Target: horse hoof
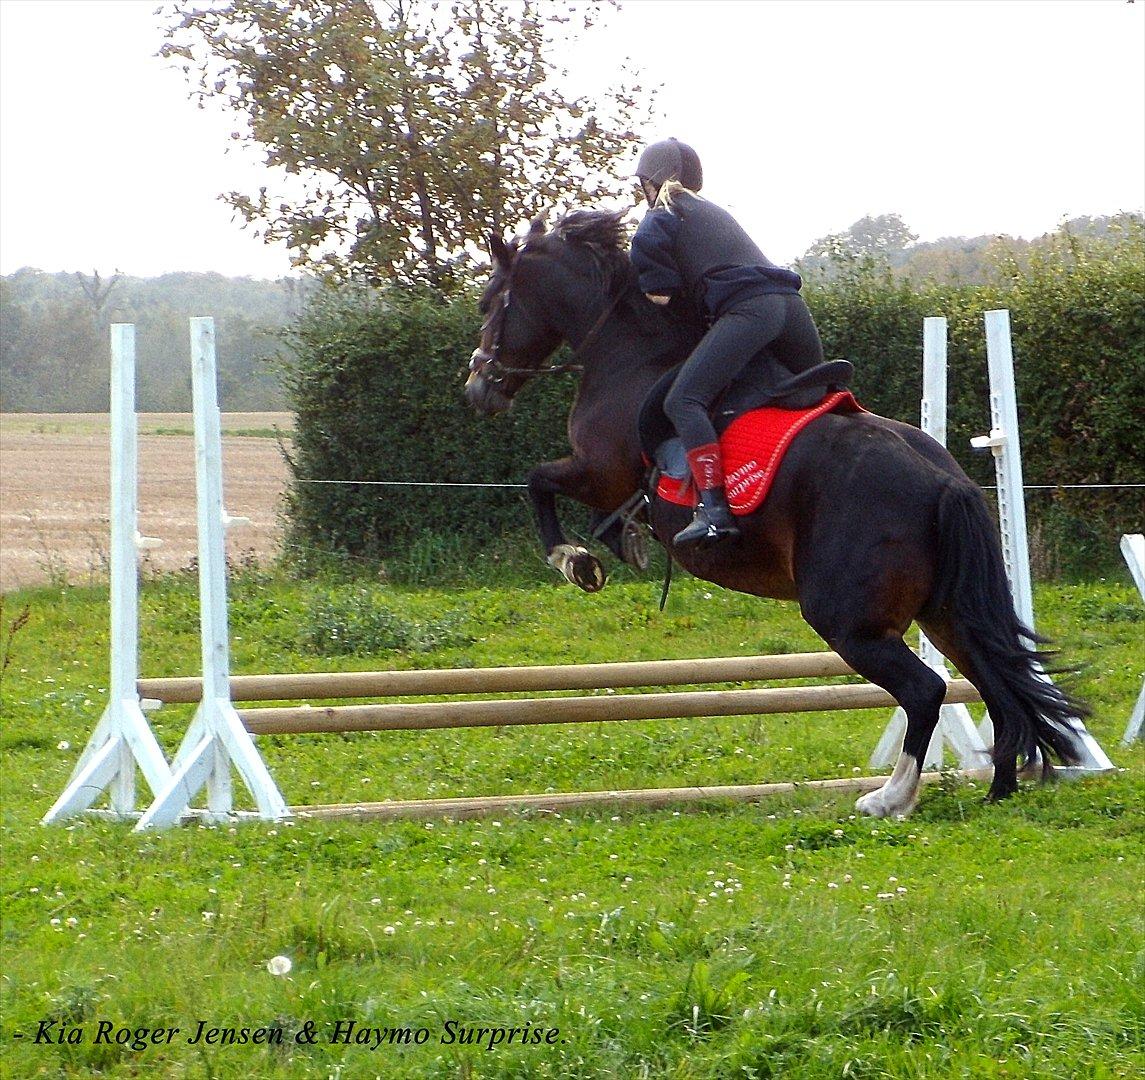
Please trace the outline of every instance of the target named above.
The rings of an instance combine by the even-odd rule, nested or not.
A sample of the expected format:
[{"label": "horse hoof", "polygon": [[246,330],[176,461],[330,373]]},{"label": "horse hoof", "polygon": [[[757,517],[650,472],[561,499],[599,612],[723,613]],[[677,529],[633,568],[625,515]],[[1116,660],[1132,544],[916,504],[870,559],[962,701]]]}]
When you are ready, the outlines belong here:
[{"label": "horse hoof", "polygon": [[878,818],[887,817],[889,812],[882,798],[881,789],[864,794],[855,803],[856,810],[865,815]]},{"label": "horse hoof", "polygon": [[605,585],[606,577],[602,564],[596,557],[586,551],[575,555],[570,558],[565,573],[569,580],[586,592],[591,593],[599,591]]},{"label": "horse hoof", "polygon": [[548,562],[556,569],[571,583],[590,593],[598,591],[604,586],[606,579],[603,567],[599,560],[584,548],[565,543],[554,548],[548,557]]},{"label": "horse hoof", "polygon": [[900,817],[907,817],[913,808],[913,804],[902,806],[895,805],[884,794],[885,787],[865,794],[858,799],[855,805],[857,810],[864,815],[877,818]]}]

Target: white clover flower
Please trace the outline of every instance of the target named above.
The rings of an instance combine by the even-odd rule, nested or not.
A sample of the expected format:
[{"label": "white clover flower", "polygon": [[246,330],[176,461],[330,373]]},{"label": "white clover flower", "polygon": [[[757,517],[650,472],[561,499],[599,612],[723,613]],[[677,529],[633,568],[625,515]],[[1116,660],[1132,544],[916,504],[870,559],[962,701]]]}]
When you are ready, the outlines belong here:
[{"label": "white clover flower", "polygon": [[271,975],[280,977],[288,974],[292,969],[292,962],[289,957],[282,955],[278,955],[271,958],[267,964],[267,970]]}]

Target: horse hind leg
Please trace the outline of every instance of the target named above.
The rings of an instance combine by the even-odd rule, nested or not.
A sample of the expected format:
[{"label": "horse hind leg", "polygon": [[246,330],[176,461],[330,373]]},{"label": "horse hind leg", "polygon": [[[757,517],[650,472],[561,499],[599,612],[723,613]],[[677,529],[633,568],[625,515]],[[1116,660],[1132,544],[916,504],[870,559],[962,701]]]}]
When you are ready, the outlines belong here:
[{"label": "horse hind leg", "polygon": [[946,687],[944,680],[917,657],[898,634],[891,636],[847,636],[841,639],[827,639],[835,649],[858,674],[888,691],[903,708],[907,717],[907,727],[902,749],[892,775],[882,787],[859,798],[855,806],[862,813],[876,817],[907,816],[914,808],[919,792],[922,762],[938,722]]},{"label": "horse hind leg", "polygon": [[973,684],[982,696],[994,728],[996,745],[991,749],[993,777],[987,796],[987,801],[999,801],[1017,792],[1019,778],[1026,780],[1045,780],[1050,774],[1038,755],[1031,756],[1019,771],[1017,750],[999,737],[1008,721],[1005,707],[992,696],[988,687],[980,677],[966,651],[958,642],[956,634],[948,624],[919,617],[920,625],[936,648],[955,665],[959,673]]}]

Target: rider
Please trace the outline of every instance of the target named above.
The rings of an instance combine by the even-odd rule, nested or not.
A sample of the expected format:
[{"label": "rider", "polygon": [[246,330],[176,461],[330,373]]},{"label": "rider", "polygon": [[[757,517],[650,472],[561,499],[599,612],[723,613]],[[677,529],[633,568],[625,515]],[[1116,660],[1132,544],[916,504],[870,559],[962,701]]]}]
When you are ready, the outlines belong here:
[{"label": "rider", "polygon": [[642,289],[654,303],[665,304],[674,296],[689,298],[705,312],[709,330],[680,369],[663,407],[682,441],[700,498],[693,521],[673,538],[676,546],[708,545],[740,536],[727,502],[719,443],[709,413],[717,398],[765,347],[791,372],[799,373],[823,361],[823,348],[809,310],[799,294],[800,275],[771,263],[729,213],[699,196],[703,169],[692,147],[673,138],[646,147],[635,170],[650,208],[633,237],[630,254]]}]

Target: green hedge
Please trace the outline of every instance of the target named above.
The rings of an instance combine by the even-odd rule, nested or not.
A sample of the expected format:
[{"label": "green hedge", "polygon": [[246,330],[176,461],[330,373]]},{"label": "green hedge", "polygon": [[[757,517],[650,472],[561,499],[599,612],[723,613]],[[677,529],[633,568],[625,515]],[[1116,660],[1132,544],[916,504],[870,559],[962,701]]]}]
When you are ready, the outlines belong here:
[{"label": "green hedge", "polygon": [[[1141,425],[1145,410],[1145,251],[1140,228],[1109,241],[1081,243],[1065,238],[1026,257],[1025,266],[1007,258],[1000,262],[992,285],[962,287],[905,281],[868,262],[835,281],[808,284],[806,292],[829,356],[845,356],[856,362],[856,393],[874,411],[915,423],[920,419],[922,320],[929,315],[945,315],[948,321],[948,446],[978,483],[994,484],[992,456],[969,449],[970,437],[988,432],[991,418],[983,315],[990,309],[1007,308],[1011,315],[1025,481],[1027,485],[1145,483]],[[1124,531],[1140,531],[1145,522],[1141,490],[1058,490],[1027,493],[1031,551],[1036,570],[1045,577],[1115,571],[1120,565],[1116,538]]]},{"label": "green hedge", "polygon": [[[383,294],[344,290],[313,302],[293,332],[295,357],[286,381],[297,419],[289,513],[290,534],[300,545],[374,559],[403,554],[429,534],[472,551],[531,524],[523,491],[310,484],[311,479],[392,480],[467,483],[522,483],[531,464],[566,454],[565,419],[575,389],[571,375],[536,380],[523,390],[510,413],[490,421],[467,408],[462,395],[465,370],[480,322],[472,296],[445,303],[434,297],[391,290]],[[1145,479],[1140,423],[1145,411],[1145,258],[1140,229],[1111,242],[1061,243],[1026,260],[999,263],[994,284],[969,287],[907,282],[870,262],[856,264],[839,279],[809,282],[805,291],[830,357],[845,356],[856,362],[856,391],[869,408],[916,424],[920,399],[922,321],[928,315],[945,315],[949,323],[949,447],[978,483],[993,484],[992,459],[969,450],[969,437],[989,430],[989,409],[983,314],[994,307],[1011,310],[1026,484],[1138,483]],[[1117,566],[1116,535],[1142,528],[1140,491],[1031,492],[1028,501],[1034,564],[1043,573],[1075,574]],[[576,510],[567,513],[574,527],[586,518]]]},{"label": "green hedge", "polygon": [[[509,529],[529,527],[531,518],[523,490],[378,485],[380,481],[519,484],[536,461],[566,452],[566,417],[574,386],[572,375],[535,382],[507,414],[493,419],[479,417],[463,400],[463,384],[480,321],[472,296],[445,303],[431,295],[394,289],[382,293],[350,290],[325,295],[310,306],[293,332],[294,361],[284,378],[296,418],[288,509],[288,536],[299,545],[374,559],[404,553],[423,535],[461,536],[478,549]],[[373,483],[313,484],[313,479],[366,481]]]}]

